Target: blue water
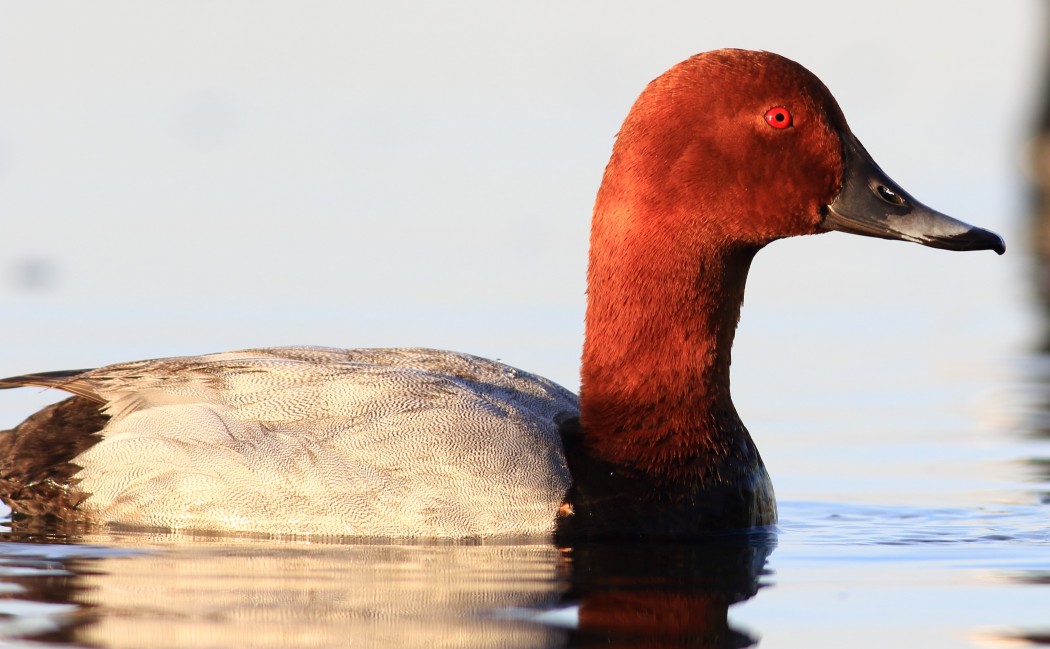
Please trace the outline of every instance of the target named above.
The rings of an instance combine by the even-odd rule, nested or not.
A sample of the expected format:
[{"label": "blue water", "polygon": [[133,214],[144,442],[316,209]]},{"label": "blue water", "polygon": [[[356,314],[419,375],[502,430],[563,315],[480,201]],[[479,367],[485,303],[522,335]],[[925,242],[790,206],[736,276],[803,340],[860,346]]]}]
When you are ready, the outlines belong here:
[{"label": "blue water", "polygon": [[684,546],[602,546],[562,549],[541,542],[491,545],[330,543],[138,534],[89,535],[72,544],[59,537],[0,543],[0,638],[27,638],[64,646],[202,647],[207,646],[572,646],[611,642],[617,646],[760,646],[767,647],[894,646],[921,647],[990,646],[1001,640],[1045,637],[1048,630],[1046,586],[1050,585],[1050,540],[1043,507],[1007,507],[972,510],[933,510],[786,502],[779,534],[758,534]]}]

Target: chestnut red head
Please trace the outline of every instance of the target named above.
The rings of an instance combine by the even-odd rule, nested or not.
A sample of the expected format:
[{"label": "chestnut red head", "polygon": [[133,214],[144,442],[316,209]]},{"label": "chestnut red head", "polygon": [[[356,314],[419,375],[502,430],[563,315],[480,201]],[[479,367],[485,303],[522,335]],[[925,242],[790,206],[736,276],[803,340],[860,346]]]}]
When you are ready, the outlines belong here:
[{"label": "chestnut red head", "polygon": [[851,132],[836,101],[824,85],[804,67],[773,53],[738,50],[720,50],[697,55],[677,65],[649,84],[630,111],[618,138],[597,203],[600,209],[605,202],[632,205],[629,216],[624,210],[596,211],[596,227],[602,228],[607,217],[615,230],[641,228],[653,234],[666,227],[679,242],[694,237],[727,243],[759,246],[779,238],[836,229],[871,236],[914,241],[926,245],[957,250],[992,249],[1001,253],[1005,247],[997,235],[962,223],[927,208],[910,196],[880,170]]}]

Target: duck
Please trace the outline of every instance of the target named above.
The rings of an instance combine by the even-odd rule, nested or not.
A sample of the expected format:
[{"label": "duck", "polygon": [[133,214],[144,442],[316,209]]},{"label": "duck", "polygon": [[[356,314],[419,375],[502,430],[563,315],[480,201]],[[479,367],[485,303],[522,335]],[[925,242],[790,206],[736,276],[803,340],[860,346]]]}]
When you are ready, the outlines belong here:
[{"label": "duck", "polygon": [[280,347],[121,363],[96,369],[33,373],[0,380],[0,388],[43,386],[72,394],[0,435],[0,496],[17,517],[139,529],[360,537],[485,538],[546,535],[570,542],[589,539],[679,539],[776,525],[776,502],[770,476],[729,394],[731,353],[751,261],[765,245],[783,238],[837,231],[955,251],[1006,250],[1001,236],[944,215],[920,203],[883,172],[851,131],[839,106],[822,82],[800,64],[771,52],[724,49],[694,55],[652,80],[633,104],[615,140],[594,204],[587,276],[588,289],[579,395],[535,374],[465,353],[419,348],[367,349]]}]

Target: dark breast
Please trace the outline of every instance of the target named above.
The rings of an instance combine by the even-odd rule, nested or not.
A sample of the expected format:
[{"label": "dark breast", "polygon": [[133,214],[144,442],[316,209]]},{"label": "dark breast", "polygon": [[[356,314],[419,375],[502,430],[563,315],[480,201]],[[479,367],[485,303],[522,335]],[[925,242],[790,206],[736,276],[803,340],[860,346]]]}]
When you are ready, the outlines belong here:
[{"label": "dark breast", "polygon": [[590,540],[613,541],[697,539],[724,532],[776,524],[776,506],[768,476],[759,461],[743,471],[725,471],[723,477],[700,483],[666,480],[634,469],[605,462],[590,454],[582,438],[578,417],[561,423],[560,429],[566,458],[573,481],[559,514],[556,536],[559,543],[568,544]]}]

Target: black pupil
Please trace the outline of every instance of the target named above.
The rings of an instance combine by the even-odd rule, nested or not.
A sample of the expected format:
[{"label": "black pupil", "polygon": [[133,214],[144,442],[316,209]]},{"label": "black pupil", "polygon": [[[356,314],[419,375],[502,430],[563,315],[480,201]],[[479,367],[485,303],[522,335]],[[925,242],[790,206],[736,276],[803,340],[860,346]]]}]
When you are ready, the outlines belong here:
[{"label": "black pupil", "polygon": [[774,119],[778,122],[783,122],[785,119],[783,112],[779,112],[779,111],[774,114]]}]

